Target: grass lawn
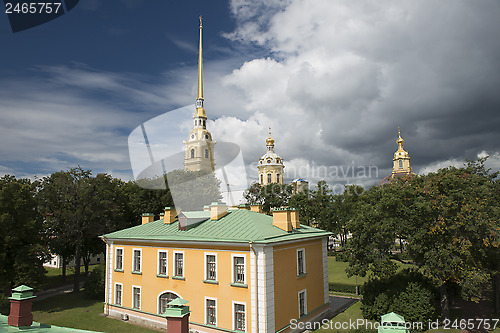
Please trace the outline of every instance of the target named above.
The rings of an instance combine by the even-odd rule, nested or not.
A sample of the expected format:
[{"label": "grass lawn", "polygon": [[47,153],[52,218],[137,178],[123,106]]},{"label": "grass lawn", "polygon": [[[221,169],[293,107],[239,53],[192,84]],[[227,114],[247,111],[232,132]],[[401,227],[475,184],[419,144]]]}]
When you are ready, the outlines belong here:
[{"label": "grass lawn", "polygon": [[33,303],[33,312],[34,320],[41,323],[74,328],[103,332],[117,333],[138,332],[158,332],[149,329],[112,319],[104,317],[100,315],[103,311],[103,302],[85,298],[83,293],[75,294],[70,293],[52,297],[41,301],[37,301]]},{"label": "grass lawn", "polygon": [[[45,280],[36,287],[37,290],[44,290],[60,286],[72,284],[74,276],[74,268],[66,268],[66,280],[62,280],[62,270],[60,267],[59,269],[55,268],[45,267],[46,272],[47,271]],[[84,276],[84,268],[82,265],[80,274],[80,278],[83,282]],[[89,268],[89,272],[90,272],[99,265],[90,265]]]}]

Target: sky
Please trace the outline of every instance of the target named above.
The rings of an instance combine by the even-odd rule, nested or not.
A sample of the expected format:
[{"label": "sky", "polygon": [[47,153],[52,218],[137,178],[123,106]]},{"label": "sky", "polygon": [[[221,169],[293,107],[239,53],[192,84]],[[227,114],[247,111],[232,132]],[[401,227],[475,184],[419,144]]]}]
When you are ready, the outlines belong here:
[{"label": "sky", "polygon": [[199,16],[203,16],[204,95],[209,129],[217,142],[230,142],[239,145],[249,184],[257,179],[256,161],[265,151],[265,143],[270,126],[276,146],[275,150],[285,161],[285,181],[303,177],[314,184],[322,178],[338,189],[346,184],[375,185],[391,172],[399,125],[414,173],[423,174],[451,165],[460,166],[467,160],[490,155],[486,166],[500,171],[500,0],[382,0],[251,0],[210,1],[82,0],[75,8],[59,18],[28,30],[12,33],[6,13],[0,14],[0,175],[12,174],[18,177],[41,178],[53,172],[79,166],[130,181],[137,173],[133,166],[144,168],[151,162],[137,161],[138,156],[129,146],[138,129],[151,129],[150,137],[159,147],[170,146],[169,154],[181,151],[190,129],[196,95],[198,30]]}]

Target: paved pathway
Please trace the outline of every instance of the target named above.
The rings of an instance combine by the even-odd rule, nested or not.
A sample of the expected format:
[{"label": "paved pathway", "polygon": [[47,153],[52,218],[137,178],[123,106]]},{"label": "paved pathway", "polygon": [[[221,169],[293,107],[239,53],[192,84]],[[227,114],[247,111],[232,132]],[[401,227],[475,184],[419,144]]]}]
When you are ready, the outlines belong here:
[{"label": "paved pathway", "polygon": [[[345,310],[358,301],[359,301],[359,298],[344,296],[330,295],[329,298],[330,302],[330,306],[329,310],[319,317],[315,318],[314,322],[319,323],[324,319],[328,319],[329,320]],[[302,329],[298,328],[290,331],[291,333],[306,332],[311,332],[304,328],[309,326],[305,323]],[[307,321],[307,323],[311,323],[312,326],[312,321]]]},{"label": "paved pathway", "polygon": [[[37,296],[34,300],[35,302],[38,301],[58,295],[71,292],[73,291],[73,283],[69,284],[41,291],[34,294]],[[84,281],[80,281],[80,289],[83,287]]]}]

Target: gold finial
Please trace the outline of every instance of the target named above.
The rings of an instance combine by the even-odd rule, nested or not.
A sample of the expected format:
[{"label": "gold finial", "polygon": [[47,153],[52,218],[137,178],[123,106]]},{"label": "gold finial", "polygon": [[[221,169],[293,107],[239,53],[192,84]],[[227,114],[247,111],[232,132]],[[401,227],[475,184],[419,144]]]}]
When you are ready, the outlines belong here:
[{"label": "gold finial", "polygon": [[200,24],[200,28],[202,28],[202,17],[200,14],[199,18]]},{"label": "gold finial", "polygon": [[271,127],[269,127],[269,137],[266,141],[266,144],[269,145],[273,145],[274,143],[274,139],[271,138]]},{"label": "gold finial", "polygon": [[404,141],[401,137],[400,131],[400,127],[398,125],[398,140],[397,138],[398,149],[403,149],[402,144],[403,146]]}]

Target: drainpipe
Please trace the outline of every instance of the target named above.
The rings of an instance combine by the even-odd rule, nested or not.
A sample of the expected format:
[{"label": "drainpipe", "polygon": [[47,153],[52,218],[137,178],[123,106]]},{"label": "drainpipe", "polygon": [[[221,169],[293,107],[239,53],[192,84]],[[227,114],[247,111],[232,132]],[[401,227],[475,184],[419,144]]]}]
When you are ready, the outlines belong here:
[{"label": "drainpipe", "polygon": [[250,247],[254,253],[254,257],[255,277],[255,286],[256,290],[255,294],[256,304],[256,332],[258,333],[259,331],[259,306],[258,287],[258,273],[257,258],[257,254],[255,249],[253,246],[254,241],[250,241],[249,243]]},{"label": "drainpipe", "polygon": [[103,242],[106,244],[106,259],[105,282],[105,290],[107,291],[105,297],[105,303],[104,301],[106,311],[106,315],[108,318],[109,314],[109,307],[108,298],[109,300],[108,294],[110,291],[109,292],[108,273],[108,268],[110,263],[108,262],[109,260],[109,253],[110,247],[105,237],[102,237]]}]

